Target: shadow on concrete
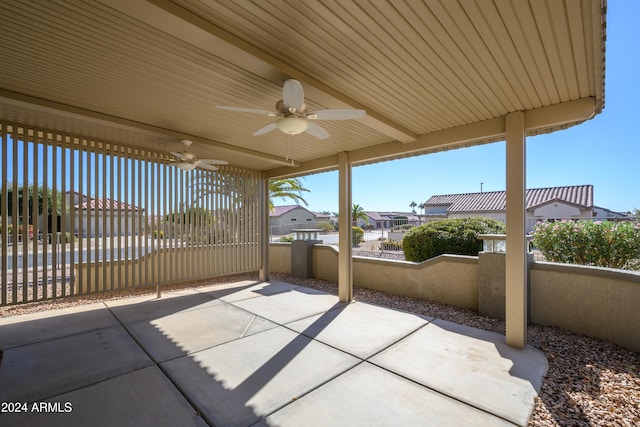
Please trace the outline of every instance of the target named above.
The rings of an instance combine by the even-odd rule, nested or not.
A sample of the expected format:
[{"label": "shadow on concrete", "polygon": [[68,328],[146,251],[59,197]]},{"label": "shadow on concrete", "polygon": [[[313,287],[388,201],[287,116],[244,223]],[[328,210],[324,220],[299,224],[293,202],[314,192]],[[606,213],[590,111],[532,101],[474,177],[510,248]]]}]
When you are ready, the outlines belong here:
[{"label": "shadow on concrete", "polygon": [[[30,316],[21,321],[0,325],[0,400],[6,402],[26,402],[29,406],[27,413],[0,414],[0,424],[17,426],[54,425],[76,426],[149,425],[159,426],[192,425],[250,425],[290,402],[288,398],[275,404],[267,413],[255,412],[250,401],[309,345],[326,346],[280,326],[291,338],[239,384],[232,388],[215,377],[194,355],[180,349],[180,356],[166,363],[156,363],[120,322],[120,317],[129,317],[129,321],[146,322],[200,308],[218,298],[246,289],[255,284],[248,285],[147,301],[129,305],[120,305],[111,309],[94,307],[88,312],[64,310],[51,317],[41,318]],[[316,333],[335,319],[346,305],[337,304],[322,315],[312,326]],[[189,378],[175,377],[167,366],[179,359],[188,363]],[[194,396],[184,384],[195,378],[209,387],[199,396]],[[147,328],[155,337],[179,346],[156,328]],[[33,411],[30,404],[49,401],[46,411]],[[310,373],[301,371],[289,374],[304,378]],[[294,397],[299,397],[310,390],[294,391]],[[258,293],[272,295],[285,291],[271,292],[267,289]],[[330,374],[326,381],[340,374],[342,370]],[[224,395],[224,405],[220,405],[220,394]],[[246,338],[239,336],[237,342]]]}]

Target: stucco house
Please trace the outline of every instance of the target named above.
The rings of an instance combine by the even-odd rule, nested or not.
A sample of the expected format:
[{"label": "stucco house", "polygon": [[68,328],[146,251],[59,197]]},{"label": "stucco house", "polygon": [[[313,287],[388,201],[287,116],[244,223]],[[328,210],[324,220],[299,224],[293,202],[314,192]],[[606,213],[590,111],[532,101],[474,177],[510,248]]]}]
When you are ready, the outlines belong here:
[{"label": "stucco house", "polygon": [[359,226],[368,226],[377,229],[389,229],[399,225],[407,224],[416,225],[420,225],[420,218],[415,214],[411,212],[389,212],[367,211],[368,219],[368,223],[361,221],[359,222]]},{"label": "stucco house", "polygon": [[67,204],[72,207],[75,212],[82,210],[82,215],[76,214],[66,216],[67,230],[78,235],[90,237],[101,237],[115,235],[131,235],[138,234],[140,229],[144,229],[144,219],[145,210],[142,208],[106,198],[94,199],[76,192],[66,192]]},{"label": "stucco house", "polygon": [[[624,214],[598,207],[593,204],[594,185],[579,185],[577,186],[567,186],[527,189],[525,196],[526,222],[526,231],[530,232],[538,221],[569,219],[585,219],[608,220],[616,218],[625,218]],[[506,191],[493,191],[490,192],[469,193],[431,196],[424,204],[425,209],[423,217],[425,221],[447,218],[480,217],[492,218],[504,222],[506,218]]]},{"label": "stucco house", "polygon": [[275,206],[269,217],[270,232],[274,235],[283,235],[291,233],[292,229],[316,228],[319,222],[329,222],[330,216],[313,212],[299,205],[287,205],[285,206]]}]

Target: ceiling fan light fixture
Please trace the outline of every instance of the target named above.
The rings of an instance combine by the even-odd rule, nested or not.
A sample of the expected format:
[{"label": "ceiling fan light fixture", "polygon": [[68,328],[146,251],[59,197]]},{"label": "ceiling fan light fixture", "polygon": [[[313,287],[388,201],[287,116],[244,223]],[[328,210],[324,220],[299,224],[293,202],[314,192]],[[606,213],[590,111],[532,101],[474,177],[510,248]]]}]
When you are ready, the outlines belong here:
[{"label": "ceiling fan light fixture", "polygon": [[303,119],[296,117],[285,117],[277,121],[276,125],[279,130],[284,133],[290,135],[295,135],[303,132],[307,129],[308,123],[305,119]]},{"label": "ceiling fan light fixture", "polygon": [[175,163],[175,166],[184,171],[190,171],[196,168],[196,165],[192,163],[184,162],[180,162],[182,163]]}]

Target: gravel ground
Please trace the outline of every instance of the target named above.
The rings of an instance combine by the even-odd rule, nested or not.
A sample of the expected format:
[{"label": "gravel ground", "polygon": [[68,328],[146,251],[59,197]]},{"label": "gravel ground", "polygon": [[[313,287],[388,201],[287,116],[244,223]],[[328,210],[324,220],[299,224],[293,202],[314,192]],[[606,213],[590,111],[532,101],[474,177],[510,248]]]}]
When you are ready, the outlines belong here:
[{"label": "gravel ground", "polygon": [[[551,327],[530,325],[528,331],[528,343],[544,352],[549,362],[549,369],[528,426],[640,426],[640,354],[626,349],[607,341],[583,336]],[[441,304],[411,298],[394,296],[380,292],[355,287],[353,299],[430,316],[469,326],[504,334],[505,328],[504,322],[480,316],[475,312]],[[107,300],[119,299],[144,294],[156,294],[155,286],[102,294],[68,298],[62,300],[34,303],[18,306],[0,307],[0,317],[4,317]],[[163,287],[163,292],[207,286],[241,280],[257,280],[256,274],[243,274]],[[272,279],[298,284],[337,295],[337,284],[314,279],[298,279],[288,275],[273,273]],[[400,259],[387,251],[381,258]]]}]

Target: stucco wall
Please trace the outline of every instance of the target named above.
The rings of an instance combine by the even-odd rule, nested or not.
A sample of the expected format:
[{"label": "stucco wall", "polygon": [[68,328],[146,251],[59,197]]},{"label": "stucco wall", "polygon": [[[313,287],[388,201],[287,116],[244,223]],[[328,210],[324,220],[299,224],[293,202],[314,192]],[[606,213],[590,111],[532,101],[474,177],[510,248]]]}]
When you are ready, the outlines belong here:
[{"label": "stucco wall", "polygon": [[[554,326],[581,334],[610,340],[640,353],[640,273],[601,268],[531,261],[529,273],[530,301],[529,315],[532,323]],[[483,299],[479,292],[489,292],[488,298],[505,297],[502,292],[504,276],[487,278],[486,266],[476,257],[445,255],[418,264],[406,262],[357,257],[353,257],[353,270],[354,286],[378,290],[393,294],[407,296],[445,303],[478,311],[480,303]],[[333,245],[315,245],[312,253],[314,277],[336,283],[338,279],[338,251]],[[271,271],[291,273],[291,244],[272,244],[270,255]],[[484,290],[479,284],[482,278],[487,283]],[[492,299],[491,304],[500,304]],[[489,254],[497,257],[505,255]],[[495,263],[490,263],[495,271]]]},{"label": "stucco wall", "polygon": [[608,339],[640,353],[640,273],[601,268],[541,262],[530,263],[530,309],[531,321],[536,324],[556,326],[563,329],[590,336]]},{"label": "stucco wall", "polygon": [[258,259],[255,245],[238,246],[234,245],[221,245],[183,248],[182,250],[170,249],[157,249],[136,259],[92,262],[74,264],[75,278],[75,293],[79,294],[96,292],[113,289],[133,288],[139,286],[174,283],[259,270]]},{"label": "stucco wall", "polygon": [[291,274],[292,269],[291,260],[291,243],[270,243],[269,262],[269,267],[270,271]]},{"label": "stucco wall", "polygon": [[[444,255],[418,264],[400,261],[379,260],[373,258],[353,257],[353,274],[354,286],[383,291],[391,294],[407,296],[440,302],[474,310],[478,310],[478,258],[453,255]],[[333,245],[315,245],[312,254],[312,269],[314,277],[336,283],[338,279],[338,251]],[[290,253],[282,249],[286,246],[271,244],[270,267],[273,272],[291,273]]]},{"label": "stucco wall", "polygon": [[372,258],[354,257],[353,268],[354,286],[383,291],[392,294],[406,296],[444,303],[477,311],[478,307],[478,257],[472,257],[453,255],[442,255],[418,264],[409,262],[383,260]]},{"label": "stucco wall", "polygon": [[312,254],[312,268],[313,276],[316,278],[336,283],[338,282],[338,252],[334,246],[324,245],[315,245]]}]

